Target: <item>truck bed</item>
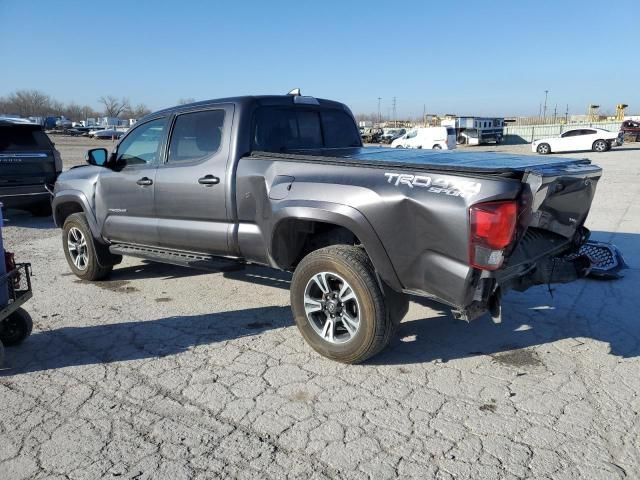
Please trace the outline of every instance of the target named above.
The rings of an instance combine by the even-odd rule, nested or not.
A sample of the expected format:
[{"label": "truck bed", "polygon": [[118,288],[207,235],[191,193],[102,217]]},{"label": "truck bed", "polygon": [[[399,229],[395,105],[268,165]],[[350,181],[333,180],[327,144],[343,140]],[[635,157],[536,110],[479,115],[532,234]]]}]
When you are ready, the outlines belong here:
[{"label": "truck bed", "polygon": [[564,167],[568,165],[588,165],[592,162],[587,159],[577,159],[549,156],[519,155],[488,152],[456,151],[447,151],[412,149],[395,149],[380,147],[361,147],[357,148],[289,151],[281,153],[267,152],[252,152],[252,156],[270,157],[293,160],[319,162],[356,164],[369,166],[423,169],[433,171],[470,173],[511,176],[535,169],[552,167]]}]

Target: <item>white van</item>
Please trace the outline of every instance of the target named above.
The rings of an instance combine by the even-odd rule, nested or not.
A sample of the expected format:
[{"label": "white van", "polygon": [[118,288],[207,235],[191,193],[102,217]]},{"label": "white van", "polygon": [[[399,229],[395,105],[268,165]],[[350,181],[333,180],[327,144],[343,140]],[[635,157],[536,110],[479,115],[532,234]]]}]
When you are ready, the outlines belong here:
[{"label": "white van", "polygon": [[416,128],[411,130],[404,135],[398,138],[391,143],[391,148],[406,148],[429,149],[456,149],[456,133],[454,127],[424,127],[422,128]]}]

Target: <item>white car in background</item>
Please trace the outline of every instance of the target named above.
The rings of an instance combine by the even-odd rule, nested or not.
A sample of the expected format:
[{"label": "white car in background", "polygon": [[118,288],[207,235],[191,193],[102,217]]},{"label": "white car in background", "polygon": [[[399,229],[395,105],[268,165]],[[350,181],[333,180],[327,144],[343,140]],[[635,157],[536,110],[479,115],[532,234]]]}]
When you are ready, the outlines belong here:
[{"label": "white car in background", "polygon": [[390,146],[394,148],[438,149],[456,149],[456,133],[454,128],[450,127],[424,127],[413,129],[393,141]]},{"label": "white car in background", "polygon": [[622,144],[622,137],[619,132],[611,132],[607,130],[596,128],[575,128],[564,132],[558,137],[543,138],[532,142],[532,151],[541,154],[575,151],[582,151],[591,150],[597,152],[603,152],[611,149],[614,145],[618,146]]}]

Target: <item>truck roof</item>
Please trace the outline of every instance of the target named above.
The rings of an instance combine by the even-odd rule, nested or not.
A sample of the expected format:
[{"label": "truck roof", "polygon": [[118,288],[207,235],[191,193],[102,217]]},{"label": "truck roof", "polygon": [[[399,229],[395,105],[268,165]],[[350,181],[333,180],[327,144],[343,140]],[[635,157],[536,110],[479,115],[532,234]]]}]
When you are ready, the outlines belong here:
[{"label": "truck roof", "polygon": [[255,105],[270,105],[283,106],[296,104],[295,98],[310,99],[317,101],[320,106],[347,109],[346,105],[342,103],[330,100],[306,96],[288,95],[257,95],[255,96],[239,96],[205,100],[171,107],[154,112],[142,118],[145,119],[152,118],[164,114],[182,111],[191,110],[195,108],[213,106],[217,104],[227,104],[231,103],[248,107]]}]

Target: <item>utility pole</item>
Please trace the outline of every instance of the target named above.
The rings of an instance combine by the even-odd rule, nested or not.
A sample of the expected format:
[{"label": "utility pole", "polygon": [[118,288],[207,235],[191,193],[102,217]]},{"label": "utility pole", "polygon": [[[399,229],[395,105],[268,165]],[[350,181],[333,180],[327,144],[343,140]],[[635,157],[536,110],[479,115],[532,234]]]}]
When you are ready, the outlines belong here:
[{"label": "utility pole", "polygon": [[547,106],[548,90],[545,90],[545,96],[543,112],[543,117],[546,123]]},{"label": "utility pole", "polygon": [[565,124],[569,123],[568,122],[568,115],[569,111],[568,108],[568,104],[566,105],[565,120]]},{"label": "utility pole", "polygon": [[381,97],[378,97],[378,125],[380,125],[381,121]]},{"label": "utility pole", "polygon": [[557,105],[556,103],[554,109],[553,121],[554,125],[556,123],[557,111]]},{"label": "utility pole", "polygon": [[392,105],[393,113],[394,127],[397,127],[397,121],[396,102],[396,98],[394,95]]}]

